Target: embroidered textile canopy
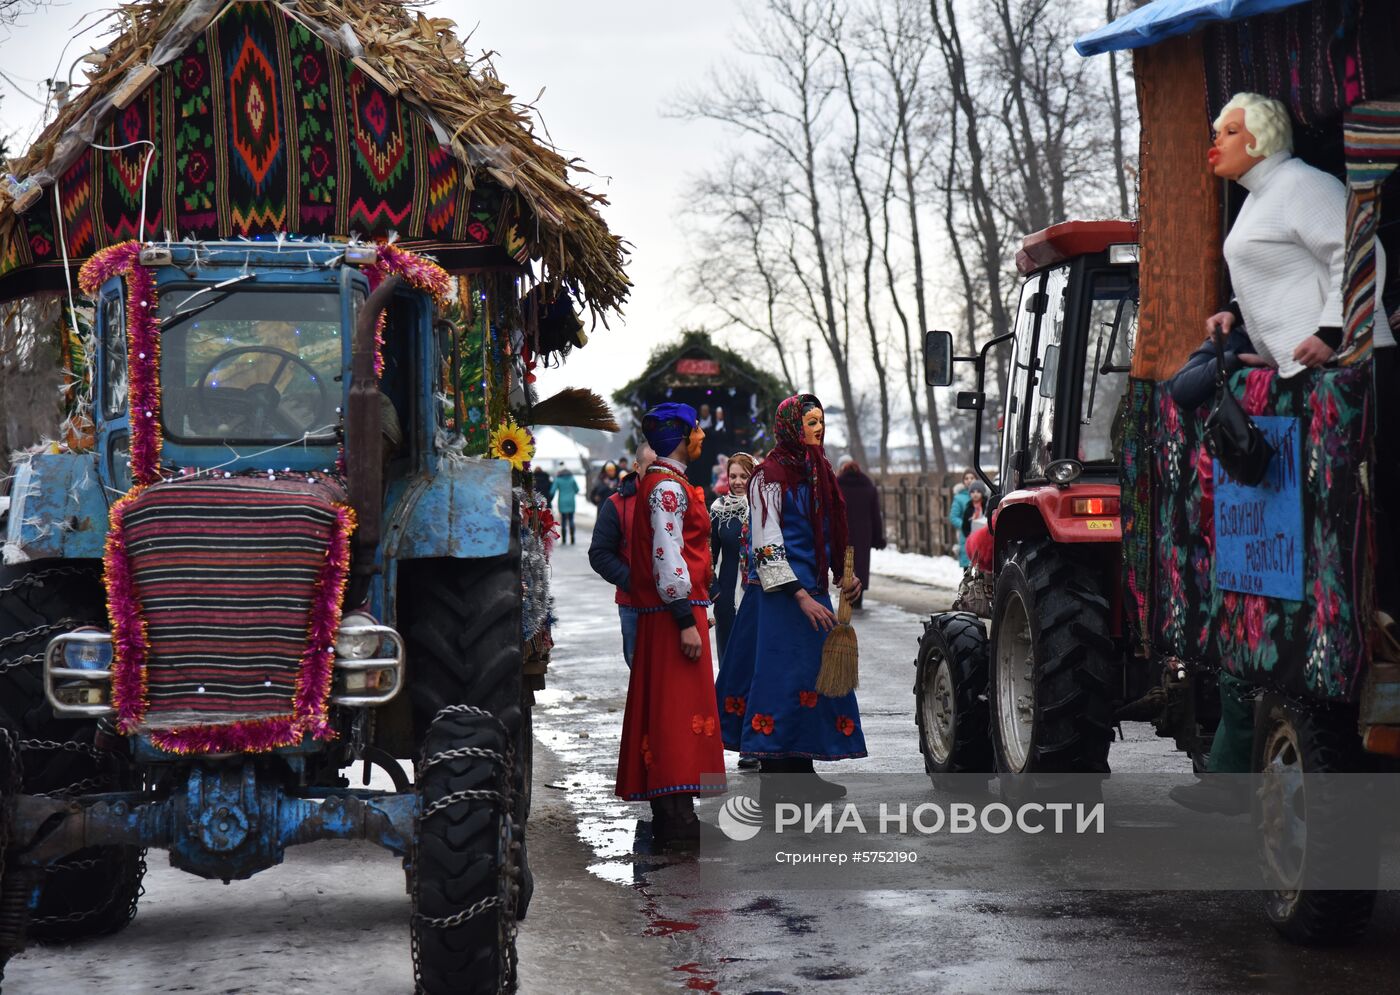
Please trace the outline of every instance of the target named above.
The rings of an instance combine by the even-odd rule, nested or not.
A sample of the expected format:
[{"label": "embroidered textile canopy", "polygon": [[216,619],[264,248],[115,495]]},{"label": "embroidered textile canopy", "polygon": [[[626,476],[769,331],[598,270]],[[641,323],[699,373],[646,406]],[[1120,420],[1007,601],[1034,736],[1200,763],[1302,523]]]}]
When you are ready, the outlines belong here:
[{"label": "embroidered textile canopy", "polygon": [[505,90],[486,57],[470,58],[448,20],[427,17],[408,4],[386,0],[137,0],[113,12],[119,30],[88,75],[88,84],[11,168],[19,183],[0,182],[0,299],[64,286],[64,251],[73,270],[96,250],[137,236],[205,239],[270,236],[283,232],[336,237],[398,235],[403,246],[430,250],[450,272],[519,264],[534,257],[598,312],[618,309],[631,286],[624,272],[626,248],[597,212],[606,199],[574,182],[581,169],[537,136],[531,114]]}]

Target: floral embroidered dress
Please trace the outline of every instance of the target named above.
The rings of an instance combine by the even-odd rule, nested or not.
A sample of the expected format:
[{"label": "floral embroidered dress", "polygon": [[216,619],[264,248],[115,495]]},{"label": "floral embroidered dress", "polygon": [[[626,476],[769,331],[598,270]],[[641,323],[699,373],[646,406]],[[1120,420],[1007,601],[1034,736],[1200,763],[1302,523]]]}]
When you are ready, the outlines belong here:
[{"label": "floral embroidered dress", "polygon": [[835,760],[867,756],[855,693],[834,699],[821,696],[814,690],[826,634],[812,628],[793,596],[799,586],[827,608],[832,608],[826,577],[818,573],[818,558],[809,514],[812,488],[804,483],[786,494],[777,484],[766,484],[750,495],[752,548],[746,592],[730,638],[717,684],[725,748],[760,758],[801,758]]},{"label": "floral embroidered dress", "polygon": [[[723,749],[719,733],[707,612],[710,580],[710,522],[702,490],[687,483],[684,465],[659,457],[640,482],[629,550],[633,605],[639,612],[636,652],[629,685],[616,782],[616,794],[627,800],[648,800],[670,794],[722,793],[725,789]],[[690,661],[681,650],[681,618],[691,618],[702,642],[699,659]]]}]

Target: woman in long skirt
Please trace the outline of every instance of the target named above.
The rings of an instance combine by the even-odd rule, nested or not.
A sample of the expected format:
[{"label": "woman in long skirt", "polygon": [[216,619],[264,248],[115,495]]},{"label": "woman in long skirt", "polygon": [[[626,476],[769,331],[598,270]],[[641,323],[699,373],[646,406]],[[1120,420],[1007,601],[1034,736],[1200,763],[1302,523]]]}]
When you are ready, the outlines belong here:
[{"label": "woman in long skirt", "polygon": [[[844,787],[816,778],[812,762],[864,757],[866,752],[855,693],[829,699],[815,690],[826,635],[834,624],[828,577],[838,582],[847,543],[846,513],[839,485],[822,448],[824,416],[820,401],[811,394],[790,397],[779,406],[775,428],[777,446],[758,468],[749,486],[752,542],[748,588],[723,661],[716,691],[725,748],[759,758],[763,774],[787,774],[782,791],[813,799],[844,796]],[[861,586],[856,579],[845,595],[857,597]]]}]

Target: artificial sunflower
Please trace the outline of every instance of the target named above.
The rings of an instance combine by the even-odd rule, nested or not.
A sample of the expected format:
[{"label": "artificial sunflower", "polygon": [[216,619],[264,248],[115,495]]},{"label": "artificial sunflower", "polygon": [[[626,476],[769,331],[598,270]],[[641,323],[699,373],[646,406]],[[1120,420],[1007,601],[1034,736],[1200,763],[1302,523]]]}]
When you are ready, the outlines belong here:
[{"label": "artificial sunflower", "polygon": [[528,462],[533,458],[535,447],[533,438],[529,431],[510,419],[492,431],[489,442],[489,452],[492,457],[509,461],[515,471],[524,471]]}]

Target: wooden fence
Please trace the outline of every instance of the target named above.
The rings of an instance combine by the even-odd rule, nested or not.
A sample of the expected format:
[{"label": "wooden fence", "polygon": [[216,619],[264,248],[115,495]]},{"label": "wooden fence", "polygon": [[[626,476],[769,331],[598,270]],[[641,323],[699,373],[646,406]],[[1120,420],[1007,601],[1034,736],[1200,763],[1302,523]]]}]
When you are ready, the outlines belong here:
[{"label": "wooden fence", "polygon": [[930,555],[955,555],[959,528],[948,520],[954,487],[960,480],[960,474],[892,473],[876,478],[880,491],[887,539],[901,551]]}]

